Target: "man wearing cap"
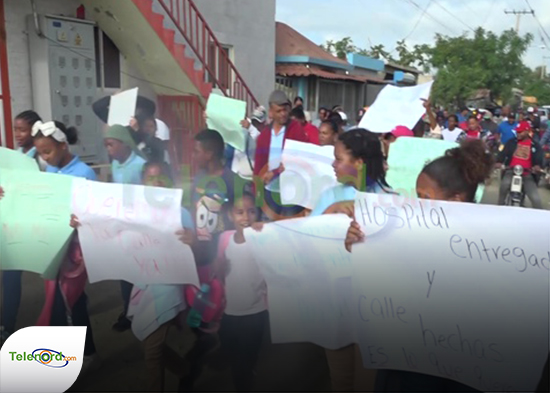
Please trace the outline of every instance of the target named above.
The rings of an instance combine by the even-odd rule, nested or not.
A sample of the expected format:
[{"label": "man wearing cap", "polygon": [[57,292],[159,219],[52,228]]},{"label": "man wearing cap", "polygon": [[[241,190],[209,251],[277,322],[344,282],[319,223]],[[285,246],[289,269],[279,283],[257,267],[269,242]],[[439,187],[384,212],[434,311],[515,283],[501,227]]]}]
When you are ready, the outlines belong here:
[{"label": "man wearing cap", "polygon": [[538,190],[537,183],[534,178],[533,173],[540,171],[543,161],[543,151],[540,144],[532,140],[532,129],[529,121],[523,121],[516,127],[517,138],[511,139],[507,142],[504,148],[499,154],[497,158],[497,163],[504,167],[505,171],[501,181],[499,196],[499,205],[504,205],[511,186],[512,180],[514,175],[512,169],[517,165],[524,167],[523,180],[523,187],[527,196],[531,202],[533,208],[538,209],[542,209],[542,202]]},{"label": "man wearing cap", "polygon": [[483,119],[480,123],[481,129],[485,132],[487,132],[493,135],[497,133],[498,127],[496,123],[492,120],[492,116],[491,112],[487,111],[483,114]]},{"label": "man wearing cap", "polygon": [[496,132],[500,139],[500,143],[503,145],[506,145],[508,141],[516,137],[515,129],[518,125],[515,114],[511,112],[508,112],[507,119],[500,124]]},{"label": "man wearing cap", "polygon": [[291,104],[286,94],[282,91],[276,90],[269,96],[269,117],[273,120],[262,131],[257,140],[254,167],[254,176],[256,188],[256,193],[263,193],[263,210],[272,213],[270,218],[279,218],[286,216],[292,216],[304,209],[294,206],[282,206],[280,195],[279,175],[284,169],[282,165],[282,153],[286,139],[304,142],[309,142],[309,138],[300,123],[291,120],[289,115]]}]

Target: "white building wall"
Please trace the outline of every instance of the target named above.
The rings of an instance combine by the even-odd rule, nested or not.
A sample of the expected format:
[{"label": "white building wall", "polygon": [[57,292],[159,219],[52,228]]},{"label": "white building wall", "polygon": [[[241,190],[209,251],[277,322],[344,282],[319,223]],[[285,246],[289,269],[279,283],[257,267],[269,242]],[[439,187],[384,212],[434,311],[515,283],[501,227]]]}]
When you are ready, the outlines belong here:
[{"label": "white building wall", "polygon": [[[4,0],[6,17],[5,21],[10,83],[12,102],[12,112],[13,116],[27,109],[33,109],[32,88],[30,68],[28,36],[26,17],[32,13],[31,0]],[[155,99],[156,95],[148,82],[141,81],[142,75],[121,56],[121,69],[123,73],[121,79],[122,89],[139,87],[142,95]],[[39,14],[50,14],[76,17],[76,10],[80,4],[73,0],[34,0]],[[114,93],[113,89],[104,90],[98,89],[97,98]],[[49,115],[40,114],[45,117]]]},{"label": "white building wall", "polygon": [[248,86],[261,104],[266,106],[269,95],[275,86],[275,22],[276,0],[193,0],[209,24],[220,43],[232,46],[234,51],[233,56],[236,67]]}]

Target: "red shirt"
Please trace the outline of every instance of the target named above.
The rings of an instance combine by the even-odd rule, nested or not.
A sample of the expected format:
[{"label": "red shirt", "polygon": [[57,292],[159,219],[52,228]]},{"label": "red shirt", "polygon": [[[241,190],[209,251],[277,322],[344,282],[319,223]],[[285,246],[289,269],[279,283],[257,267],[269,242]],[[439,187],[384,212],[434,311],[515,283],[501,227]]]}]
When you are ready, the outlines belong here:
[{"label": "red shirt", "polygon": [[309,122],[304,125],[304,131],[305,131],[309,138],[310,143],[314,144],[319,145],[319,129]]},{"label": "red shirt", "polygon": [[530,171],[532,167],[532,155],[531,146],[532,144],[530,139],[526,139],[518,142],[516,150],[509,165],[513,168],[516,164],[522,166],[526,172]]}]

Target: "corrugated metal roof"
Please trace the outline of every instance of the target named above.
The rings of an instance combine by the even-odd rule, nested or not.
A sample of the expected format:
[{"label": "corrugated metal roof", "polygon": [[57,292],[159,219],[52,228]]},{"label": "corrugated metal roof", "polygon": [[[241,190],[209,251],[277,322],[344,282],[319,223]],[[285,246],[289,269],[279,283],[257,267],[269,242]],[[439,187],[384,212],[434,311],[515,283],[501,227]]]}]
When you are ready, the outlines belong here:
[{"label": "corrugated metal roof", "polygon": [[339,58],[327,52],[310,40],[286,24],[280,22],[276,22],[276,56],[304,56],[336,62],[341,64],[350,65],[347,61]]},{"label": "corrugated metal roof", "polygon": [[360,82],[365,82],[369,81],[379,83],[386,83],[388,82],[381,79],[363,76],[340,74],[323,70],[317,67],[301,65],[287,64],[278,64],[276,67],[276,74],[283,76],[307,76],[314,75],[325,79],[340,80],[348,80]]}]

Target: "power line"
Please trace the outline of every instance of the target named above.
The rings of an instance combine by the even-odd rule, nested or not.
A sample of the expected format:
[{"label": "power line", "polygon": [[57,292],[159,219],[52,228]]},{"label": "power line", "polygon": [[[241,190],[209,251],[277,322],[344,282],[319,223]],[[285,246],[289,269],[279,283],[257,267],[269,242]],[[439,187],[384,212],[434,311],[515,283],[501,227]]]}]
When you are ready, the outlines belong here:
[{"label": "power line", "polygon": [[[426,11],[425,13],[427,17],[431,19],[433,21],[449,31],[453,34],[456,34],[456,32],[454,31],[448,26],[438,20],[429,13]],[[422,11],[424,10],[414,1],[412,0],[407,0],[408,2],[418,9]]]},{"label": "power line", "polygon": [[475,30],[463,21],[460,18],[449,11],[442,5],[437,1],[434,0],[435,4],[439,6],[442,9],[448,14],[452,17],[454,18],[465,26],[472,31],[475,32]]},{"label": "power line", "polygon": [[432,4],[433,0],[430,0],[426,6],[415,24],[413,28],[407,35],[403,40],[404,41],[410,37],[416,30],[418,26],[426,14],[427,11],[431,4]]},{"label": "power line", "polygon": [[[488,20],[491,15],[490,11],[489,13],[488,11],[487,14],[482,24],[481,23],[482,28],[486,24]],[[494,6],[496,2],[496,0],[493,0],[490,6],[490,8],[491,10]]]},{"label": "power line", "polygon": [[529,11],[524,11],[526,10],[521,11],[511,10],[513,11],[504,10],[504,13],[507,14],[511,14],[516,15],[517,18],[516,23],[516,29],[515,27],[516,33],[520,34],[519,33],[519,30],[521,17],[522,15],[533,14],[534,16],[534,12],[533,10]]},{"label": "power line", "polygon": [[525,0],[531,12],[530,12],[533,16],[534,18],[537,22],[540,28],[546,36],[550,42],[550,36],[546,31],[536,15],[534,9],[532,8],[530,3],[529,0]]}]

